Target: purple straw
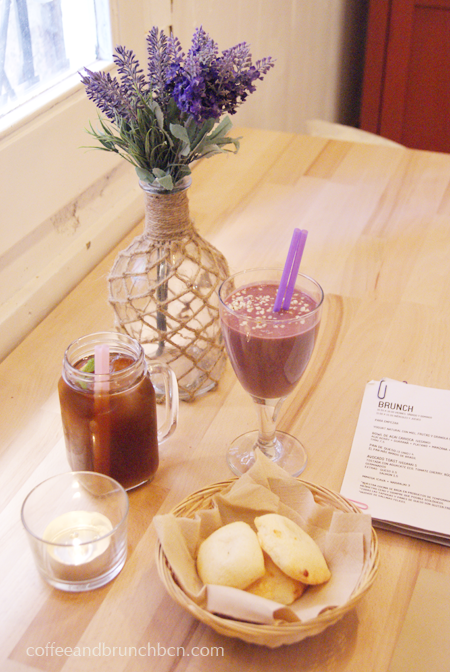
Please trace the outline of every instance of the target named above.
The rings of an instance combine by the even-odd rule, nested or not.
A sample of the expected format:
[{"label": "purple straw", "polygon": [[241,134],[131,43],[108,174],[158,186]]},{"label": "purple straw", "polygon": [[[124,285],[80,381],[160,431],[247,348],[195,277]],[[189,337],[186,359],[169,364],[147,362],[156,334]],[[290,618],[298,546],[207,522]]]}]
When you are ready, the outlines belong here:
[{"label": "purple straw", "polygon": [[294,230],[287,256],[280,283],[274,305],[273,312],[279,312],[281,309],[288,310],[290,305],[296,280],[308,233],[307,231],[296,228]]},{"label": "purple straw", "polygon": [[284,311],[289,309],[299,269],[308,233],[306,230],[301,230],[300,236],[296,250],[292,267],[291,273],[287,287],[283,305]]}]

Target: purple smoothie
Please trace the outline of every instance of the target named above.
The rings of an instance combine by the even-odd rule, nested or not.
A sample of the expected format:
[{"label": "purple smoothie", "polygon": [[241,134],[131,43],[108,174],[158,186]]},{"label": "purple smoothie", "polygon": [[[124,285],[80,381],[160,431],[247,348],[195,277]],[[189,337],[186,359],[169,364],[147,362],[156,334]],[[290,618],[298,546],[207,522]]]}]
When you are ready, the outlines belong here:
[{"label": "purple smoothie", "polygon": [[314,312],[318,304],[308,295],[296,289],[293,295],[289,309],[273,313],[273,307],[279,285],[273,282],[261,282],[251,284],[234,291],[224,301],[226,308],[222,308],[222,329],[228,354],[235,373],[245,390],[255,397],[264,399],[285,397],[294,389],[301,377],[309,361],[313,350],[320,321],[319,311]]}]

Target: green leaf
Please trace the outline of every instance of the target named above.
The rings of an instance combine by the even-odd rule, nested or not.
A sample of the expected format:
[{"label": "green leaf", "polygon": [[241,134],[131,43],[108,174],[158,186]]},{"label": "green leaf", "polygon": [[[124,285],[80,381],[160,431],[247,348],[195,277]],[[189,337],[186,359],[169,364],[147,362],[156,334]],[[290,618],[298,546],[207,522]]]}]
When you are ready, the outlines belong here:
[{"label": "green leaf", "polygon": [[169,173],[164,175],[165,176],[159,177],[154,181],[156,182],[164,189],[168,191],[170,191],[173,189],[174,185],[172,177]]},{"label": "green leaf", "polygon": [[218,145],[214,144],[210,143],[212,144],[205,145],[205,146],[201,152],[196,156],[199,158],[204,158],[220,153],[225,153],[225,150],[221,149]]},{"label": "green leaf", "polygon": [[[240,145],[240,138],[231,138],[228,136],[221,138],[216,138],[215,140],[215,144],[217,144],[221,146],[224,145],[229,145],[233,144],[235,147],[235,151],[236,153],[239,149]],[[227,151],[231,151],[233,150],[229,150]]]},{"label": "green leaf", "polygon": [[80,370],[83,372],[94,372],[95,368],[95,359],[94,357],[90,357]]},{"label": "green leaf", "polygon": [[161,108],[157,102],[153,100],[152,102],[151,100],[151,107],[155,115],[159,128],[162,129],[164,128],[164,115],[161,109]]},{"label": "green leaf", "polygon": [[153,183],[153,182],[155,178],[151,173],[151,172],[145,169],[136,166],[135,169],[139,179],[144,182],[146,182]]},{"label": "green leaf", "polygon": [[185,143],[190,145],[190,140],[186,129],[181,125],[177,124],[173,124],[171,123],[169,127],[171,132],[173,136]]},{"label": "green leaf", "polygon": [[211,133],[208,137],[211,139],[215,139],[216,137],[225,135],[232,127],[232,123],[229,117],[225,116]]},{"label": "green leaf", "polygon": [[185,127],[179,124],[172,124],[172,122],[169,126],[171,134],[182,142],[182,146],[179,152],[181,156],[188,156],[191,151],[191,142],[187,131]]},{"label": "green leaf", "polygon": [[193,119],[187,124],[187,128],[188,134],[190,138],[191,146],[200,142],[203,138],[206,135],[213,129],[216,122],[216,120],[212,117],[208,119],[199,127],[197,123]]}]

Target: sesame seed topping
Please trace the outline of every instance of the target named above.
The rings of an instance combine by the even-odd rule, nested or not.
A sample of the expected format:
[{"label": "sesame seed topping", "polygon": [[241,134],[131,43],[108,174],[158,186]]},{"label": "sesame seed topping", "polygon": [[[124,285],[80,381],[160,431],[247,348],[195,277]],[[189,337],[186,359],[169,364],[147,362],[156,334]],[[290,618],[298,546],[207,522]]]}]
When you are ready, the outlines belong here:
[{"label": "sesame seed topping", "polygon": [[312,298],[296,289],[295,290],[288,310],[282,310],[276,313],[272,311],[278,287],[276,283],[267,282],[243,287],[233,292],[225,301],[226,305],[238,316],[246,318],[240,321],[240,326],[245,327],[245,331],[249,336],[253,330],[264,331],[264,336],[277,333],[281,336],[278,330],[283,329],[283,339],[291,333],[295,334],[299,324],[304,325],[308,328],[315,326],[316,322],[315,318],[307,319],[307,315],[316,308],[316,303]]}]

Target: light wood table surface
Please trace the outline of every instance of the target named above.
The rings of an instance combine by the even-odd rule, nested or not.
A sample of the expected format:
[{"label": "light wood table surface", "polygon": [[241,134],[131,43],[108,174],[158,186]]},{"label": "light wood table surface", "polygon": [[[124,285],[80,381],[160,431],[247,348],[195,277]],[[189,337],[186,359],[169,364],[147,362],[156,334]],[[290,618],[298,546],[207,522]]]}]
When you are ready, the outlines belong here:
[{"label": "light wood table surface", "polygon": [[[190,672],[237,670],[387,671],[419,571],[424,566],[450,575],[450,548],[379,531],[381,566],[376,583],[355,610],[321,634],[300,643],[271,650],[224,637],[194,619],[169,598],[156,572],[154,514],[167,512],[192,491],[231,477],[224,454],[231,439],[257,424],[251,400],[237,382],[229,364],[217,390],[190,404],[181,403],[178,431],[161,447],[161,465],[153,482],[130,493],[129,555],[123,571],[113,582],[95,591],[73,596],[50,587],[38,576],[20,520],[20,506],[31,488],[49,476],[67,470],[56,388],[65,346],[78,336],[114,326],[107,300],[106,276],[115,256],[142,228],[141,224],[0,364],[0,643],[1,672],[59,672],[164,670]],[[226,255],[232,271],[263,265],[283,265],[294,225],[310,230],[301,269],[321,282],[327,297],[319,339],[311,363],[296,391],[285,403],[279,427],[303,438],[310,457],[303,479],[340,491],[366,381],[386,377],[439,388],[450,388],[450,159],[448,155],[241,128],[243,139],[238,156],[215,157],[195,167],[190,192],[191,213],[200,232]],[[56,654],[56,647],[90,647],[92,656],[72,657]],[[147,645],[159,649],[160,656],[141,657],[133,652]],[[98,655],[101,646],[106,654],[116,645],[116,655]],[[185,657],[171,647],[184,647]]]}]

